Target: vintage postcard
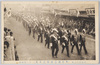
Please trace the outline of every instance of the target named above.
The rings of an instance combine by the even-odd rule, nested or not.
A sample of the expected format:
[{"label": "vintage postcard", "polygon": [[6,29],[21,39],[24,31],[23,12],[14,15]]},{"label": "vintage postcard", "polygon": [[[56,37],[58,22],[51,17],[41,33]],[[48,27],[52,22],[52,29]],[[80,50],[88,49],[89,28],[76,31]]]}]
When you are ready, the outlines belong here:
[{"label": "vintage postcard", "polygon": [[2,23],[2,31],[1,29],[2,37],[2,42],[1,40],[2,46],[2,63],[5,64],[79,64],[95,64],[99,63],[99,24],[98,17],[99,19],[98,12],[98,2],[96,1],[41,1],[43,2],[35,1],[2,1],[1,4],[1,8],[2,20],[1,25]]}]

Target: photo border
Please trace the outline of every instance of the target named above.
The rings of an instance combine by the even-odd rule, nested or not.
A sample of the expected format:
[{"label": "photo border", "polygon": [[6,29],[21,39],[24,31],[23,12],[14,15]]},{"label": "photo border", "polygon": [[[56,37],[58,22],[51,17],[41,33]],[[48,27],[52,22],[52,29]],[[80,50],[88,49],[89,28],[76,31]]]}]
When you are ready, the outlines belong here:
[{"label": "photo border", "polygon": [[20,3],[21,2],[22,3],[23,2],[23,4],[26,3],[32,3],[37,4],[41,3],[40,1],[3,1],[1,3],[1,16],[2,14],[1,18],[2,17],[1,21],[2,19],[1,24],[1,40],[2,46],[1,44],[2,48],[1,50],[2,52],[1,56],[2,54],[2,59],[1,57],[2,61],[2,64],[25,64],[23,63],[28,64],[44,64],[45,61],[45,64],[49,64],[47,63],[52,64],[56,64],[54,63],[59,64],[74,64],[72,63],[77,64],[94,64],[99,63],[99,9],[98,4],[99,6],[98,2],[99,3],[98,1],[41,1],[43,2],[42,3],[49,4],[53,4],[51,3],[58,4],[69,4],[67,3],[71,4],[69,3],[73,4],[71,3],[78,4],[83,4],[81,3],[89,4],[93,4],[91,3],[95,4],[95,33],[96,35],[95,40],[95,44],[96,56],[96,60],[37,60],[29,61],[31,60],[19,61],[21,60],[17,61],[4,61],[3,58],[3,54],[4,50],[3,52],[4,48],[3,50],[4,44],[3,46],[4,42],[3,44],[4,40],[3,42],[4,33],[3,35],[4,31],[3,30],[4,26],[4,22],[3,24],[4,20],[3,17],[4,17],[3,13],[4,15],[3,8],[4,8],[3,4],[7,3],[11,4],[9,3],[17,4],[15,3]]}]

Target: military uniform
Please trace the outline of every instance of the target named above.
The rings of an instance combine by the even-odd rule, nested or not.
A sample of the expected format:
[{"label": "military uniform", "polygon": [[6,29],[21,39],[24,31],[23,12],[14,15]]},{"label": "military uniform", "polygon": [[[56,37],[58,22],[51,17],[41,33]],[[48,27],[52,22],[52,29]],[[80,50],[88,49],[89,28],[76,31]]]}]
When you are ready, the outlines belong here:
[{"label": "military uniform", "polygon": [[59,33],[60,39],[60,45],[62,45],[62,41],[63,31],[64,30],[60,29],[58,35]]},{"label": "military uniform", "polygon": [[28,26],[29,30],[29,36],[31,33],[31,28],[32,27]]},{"label": "military uniform", "polygon": [[43,32],[42,28],[39,28],[38,34],[39,32],[38,37],[38,42],[41,37],[41,44],[43,41]]},{"label": "military uniform", "polygon": [[72,44],[70,42],[71,34],[71,33],[68,29],[67,33],[68,31],[68,43]]},{"label": "military uniform", "polygon": [[[54,32],[58,30],[54,30],[53,33],[52,35],[51,33],[50,39],[51,37],[52,49],[52,57],[56,56],[57,59],[58,50],[59,52],[58,41],[58,37],[59,39],[57,32]],[[54,50],[56,49],[56,52],[54,54]]]},{"label": "military uniform", "polygon": [[62,45],[62,54],[64,50],[64,48],[66,48],[68,58],[69,56],[69,46],[68,39],[68,35],[66,34],[65,33],[62,37],[62,42],[63,40]]},{"label": "military uniform", "polygon": [[82,46],[85,52],[85,54],[87,54],[87,50],[85,44],[86,40],[85,39],[85,35],[83,34],[81,35],[80,36],[80,43],[81,41],[80,48],[80,53],[82,48]]},{"label": "military uniform", "polygon": [[45,43],[45,47],[47,44],[49,49],[50,39],[50,33],[48,29],[45,34],[45,39],[46,37]]},{"label": "military uniform", "polygon": [[[73,53],[74,46],[76,46],[77,52],[79,56],[80,54],[80,53],[78,45],[79,38],[78,34],[74,34],[73,36],[72,34],[72,40],[71,40],[73,44],[72,45],[71,53]],[[77,33],[77,31],[74,32]]]},{"label": "military uniform", "polygon": [[28,24],[29,36],[31,33],[31,23]]},{"label": "military uniform", "polygon": [[35,37],[36,27],[34,27],[33,30],[33,37],[35,40]]}]

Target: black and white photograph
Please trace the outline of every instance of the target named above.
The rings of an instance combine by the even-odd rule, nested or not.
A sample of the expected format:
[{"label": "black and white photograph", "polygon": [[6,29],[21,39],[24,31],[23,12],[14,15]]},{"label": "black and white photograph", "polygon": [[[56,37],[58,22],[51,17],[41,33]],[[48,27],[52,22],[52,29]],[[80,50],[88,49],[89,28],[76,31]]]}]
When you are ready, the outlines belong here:
[{"label": "black and white photograph", "polygon": [[98,30],[99,26],[98,15],[98,2],[74,2],[61,2],[57,1],[43,2],[33,2],[35,1],[29,2],[15,2],[11,1],[13,2],[2,2],[2,60],[3,62],[10,61],[31,61],[38,60],[36,61],[43,60],[57,60],[57,61],[61,60],[66,61],[66,60],[71,61],[85,61],[91,63],[97,61],[98,64],[99,44],[99,35]]}]

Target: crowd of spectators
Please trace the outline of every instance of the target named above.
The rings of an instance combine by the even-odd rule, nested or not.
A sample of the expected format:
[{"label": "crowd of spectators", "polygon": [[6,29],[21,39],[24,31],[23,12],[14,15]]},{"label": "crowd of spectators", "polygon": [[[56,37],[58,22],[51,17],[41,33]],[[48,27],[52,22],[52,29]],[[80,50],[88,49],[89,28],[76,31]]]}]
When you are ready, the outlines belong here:
[{"label": "crowd of spectators", "polygon": [[[69,17],[71,16],[67,17],[69,16],[65,17],[59,17],[58,15],[57,20],[58,23],[63,22],[65,27],[73,30],[76,28],[77,28],[80,33],[82,30],[83,29],[85,29],[87,34],[92,35],[94,38],[95,36],[95,20],[92,18],[88,18],[80,17],[82,18],[78,17]],[[57,23],[56,24],[57,26]]]},{"label": "crowd of spectators", "polygon": [[5,27],[4,28],[4,60],[18,60],[19,59],[17,53],[15,41],[15,39],[13,35],[13,31],[12,33],[11,29],[9,29]]}]

